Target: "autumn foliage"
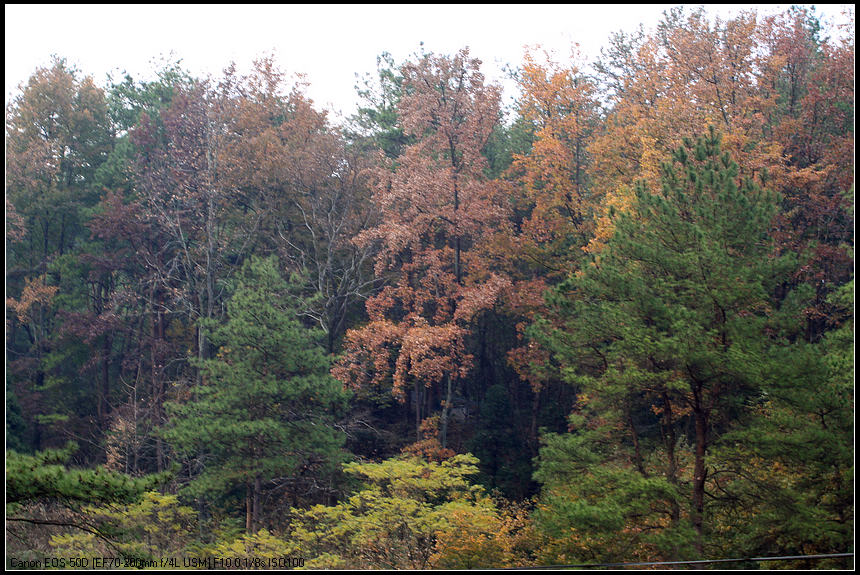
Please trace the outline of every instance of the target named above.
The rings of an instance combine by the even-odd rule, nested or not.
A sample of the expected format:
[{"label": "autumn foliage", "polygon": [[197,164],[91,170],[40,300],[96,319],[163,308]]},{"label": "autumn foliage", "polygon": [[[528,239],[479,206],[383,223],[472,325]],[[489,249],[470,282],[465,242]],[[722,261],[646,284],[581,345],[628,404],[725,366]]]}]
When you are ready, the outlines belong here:
[{"label": "autumn foliage", "polygon": [[[35,72],[6,106],[6,373],[7,486],[21,493],[7,505],[7,540],[15,556],[84,555],[235,557],[260,565],[286,556],[305,557],[309,568],[462,569],[566,564],[843,553],[853,550],[854,282],[854,11],[835,30],[809,7],[794,7],[776,14],[743,9],[723,20],[698,7],[668,9],[653,28],[610,35],[597,59],[527,47],[515,71],[518,93],[511,107],[467,47],[451,55],[421,50],[400,63],[384,52],[360,89],[359,113],[342,121],[310,99],[305,80],[280,67],[274,54],[203,79],[168,61],[146,82],[127,75],[103,88],[60,58]],[[848,560],[834,557],[779,564],[794,568],[844,568]]]}]

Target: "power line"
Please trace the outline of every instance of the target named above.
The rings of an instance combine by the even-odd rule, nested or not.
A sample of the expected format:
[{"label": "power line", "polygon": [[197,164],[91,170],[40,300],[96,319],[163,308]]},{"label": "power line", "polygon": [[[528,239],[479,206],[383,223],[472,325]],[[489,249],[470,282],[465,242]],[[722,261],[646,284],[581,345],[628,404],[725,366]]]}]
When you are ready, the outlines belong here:
[{"label": "power line", "polygon": [[723,559],[697,560],[675,561],[640,562],[629,562],[553,565],[545,566],[523,567],[506,568],[503,570],[524,570],[547,569],[574,568],[619,567],[626,567],[672,565],[690,565],[733,562],[741,562],[748,561],[757,562],[766,561],[807,560],[846,557],[854,557],[854,552],[848,553],[821,554],[809,555],[780,556],[772,557],[754,557]]}]

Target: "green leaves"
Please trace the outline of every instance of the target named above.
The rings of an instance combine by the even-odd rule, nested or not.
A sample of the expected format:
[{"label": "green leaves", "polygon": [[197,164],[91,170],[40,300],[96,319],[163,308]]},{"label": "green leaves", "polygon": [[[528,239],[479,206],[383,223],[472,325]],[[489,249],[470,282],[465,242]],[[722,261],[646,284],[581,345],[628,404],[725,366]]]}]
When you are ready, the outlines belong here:
[{"label": "green leaves", "polygon": [[244,264],[236,280],[233,294],[227,305],[228,319],[224,325],[207,324],[213,342],[220,347],[214,358],[199,363],[205,378],[203,384],[192,391],[194,397],[188,402],[167,404],[172,422],[162,430],[163,435],[179,453],[190,456],[203,455],[209,462],[187,488],[192,494],[218,493],[232,487],[272,481],[275,485],[308,468],[332,469],[344,457],[340,450],[344,437],[331,426],[337,413],[344,408],[346,396],[340,384],[328,374],[329,361],[320,345],[321,331],[307,328],[300,323],[296,310],[301,308],[293,286],[284,280],[277,269],[277,260],[253,257]]},{"label": "green leaves", "polygon": [[[558,287],[549,302],[557,314],[556,330],[534,332],[553,349],[567,379],[581,388],[576,421],[569,436],[547,436],[536,478],[544,484],[539,524],[562,540],[558,551],[586,559],[589,552],[604,559],[634,556],[676,558],[693,544],[700,553],[708,528],[704,495],[710,446],[737,421],[748,403],[754,401],[775,364],[769,355],[765,328],[773,308],[769,295],[792,258],[774,258],[767,232],[777,207],[776,198],[747,180],[738,186],[738,166],[720,150],[720,135],[713,130],[676,151],[672,163],[663,165],[661,193],[655,193],[637,184],[634,206],[616,220],[616,230],[599,262]],[[564,544],[566,530],[579,534]],[[618,549],[631,549],[627,555],[612,555]]]},{"label": "green leaves", "polygon": [[6,453],[6,504],[44,501],[65,502],[78,504],[89,503],[130,503],[138,500],[145,491],[167,480],[169,473],[137,478],[99,468],[93,469],[68,469],[64,465],[77,449],[77,445],[71,442],[63,449],[42,451],[32,455],[24,455],[11,451]]}]

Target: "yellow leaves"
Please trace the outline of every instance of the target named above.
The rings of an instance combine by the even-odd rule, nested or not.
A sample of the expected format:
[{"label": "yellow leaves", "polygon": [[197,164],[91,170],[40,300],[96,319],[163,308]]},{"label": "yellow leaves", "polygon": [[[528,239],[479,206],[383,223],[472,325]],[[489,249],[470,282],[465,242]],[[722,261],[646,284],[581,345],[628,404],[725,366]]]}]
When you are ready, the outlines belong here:
[{"label": "yellow leaves", "polygon": [[641,150],[639,163],[640,169],[640,178],[646,181],[650,190],[660,190],[660,166],[665,160],[665,152],[659,149],[657,143],[657,139],[649,134],[642,134],[640,137],[640,150]]},{"label": "yellow leaves", "polygon": [[631,189],[625,185],[621,185],[614,193],[608,194],[605,199],[605,207],[602,214],[597,220],[596,228],[594,236],[589,242],[586,251],[593,253],[597,253],[601,252],[614,232],[615,227],[612,214],[619,214],[629,212],[632,208],[635,198]]},{"label": "yellow leaves", "polygon": [[446,527],[436,532],[435,552],[431,559],[434,568],[460,569],[493,568],[523,566],[531,564],[530,554],[538,547],[537,534],[525,506],[515,505],[508,507],[497,506],[491,499],[476,500],[476,505],[452,507]]}]

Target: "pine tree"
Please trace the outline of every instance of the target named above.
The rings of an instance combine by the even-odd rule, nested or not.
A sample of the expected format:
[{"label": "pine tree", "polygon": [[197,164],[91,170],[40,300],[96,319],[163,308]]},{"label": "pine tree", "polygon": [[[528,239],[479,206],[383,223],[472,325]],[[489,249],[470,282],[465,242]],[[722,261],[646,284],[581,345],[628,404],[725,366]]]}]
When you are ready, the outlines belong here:
[{"label": "pine tree", "polygon": [[245,487],[246,531],[255,533],[261,519],[261,496],[265,487],[286,485],[301,474],[314,474],[332,470],[342,459],[343,435],[333,428],[334,412],[345,403],[345,396],[340,384],[329,375],[329,360],[320,344],[322,337],[320,330],[308,329],[301,324],[291,304],[289,286],[276,269],[276,260],[253,258],[243,265],[234,293],[228,304],[228,321],[212,330],[212,341],[220,347],[215,357],[201,362],[204,380],[187,403],[168,404],[171,422],[164,430],[164,435],[180,454],[201,456],[202,471],[188,487],[189,492],[196,495]]},{"label": "pine tree", "polygon": [[[591,505],[616,507],[617,524],[603,527],[646,555],[675,557],[689,550],[702,555],[708,529],[705,489],[709,476],[709,448],[758,394],[765,374],[773,370],[765,329],[771,307],[770,294],[778,278],[784,277],[793,258],[774,256],[768,232],[778,199],[749,179],[739,182],[739,167],[720,148],[720,136],[713,128],[695,143],[688,139],[662,167],[662,190],[655,194],[639,183],[633,208],[616,219],[616,230],[606,249],[588,268],[559,286],[550,302],[563,321],[564,328],[552,330],[539,323],[534,332],[551,346],[571,382],[581,386],[578,411],[571,419],[572,436],[548,438],[538,476],[549,496],[563,491]],[[564,460],[592,478],[570,484],[563,482],[564,474],[554,472]],[[573,528],[593,528],[601,513],[582,514],[581,509],[567,514]]]},{"label": "pine tree", "polygon": [[12,451],[6,451],[6,522],[7,552],[12,556],[29,556],[36,545],[34,541],[45,537],[46,533],[57,533],[56,529],[71,528],[70,537],[77,535],[100,540],[114,548],[120,535],[115,527],[94,519],[90,513],[91,506],[98,505],[109,507],[134,504],[144,498],[145,493],[170,480],[173,473],[167,472],[139,477],[135,477],[98,467],[94,469],[74,468],[67,466],[78,448],[75,442],[68,442],[64,448],[39,451],[32,455],[23,454]]}]

